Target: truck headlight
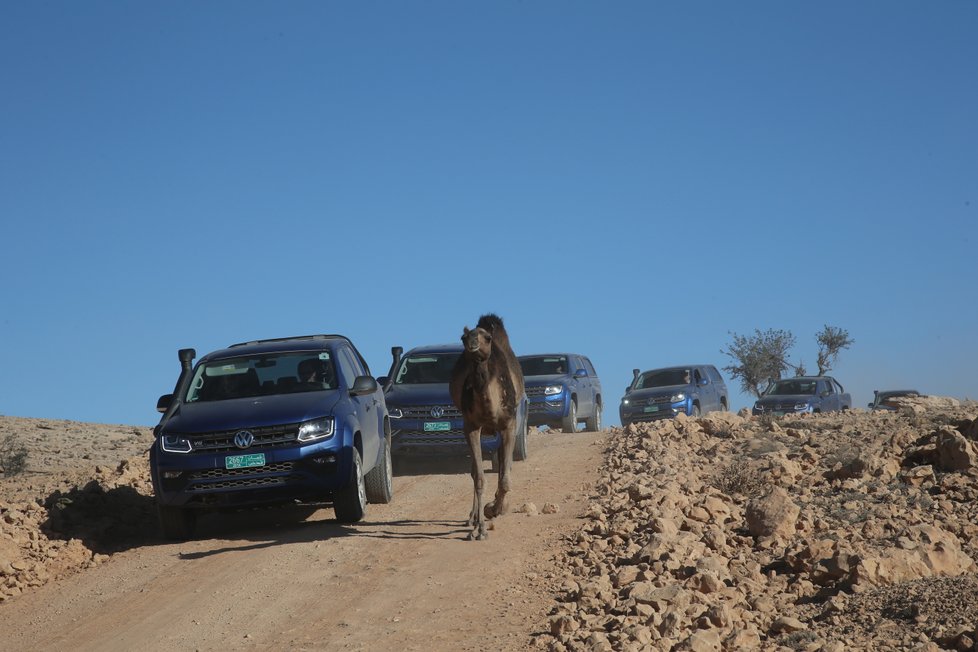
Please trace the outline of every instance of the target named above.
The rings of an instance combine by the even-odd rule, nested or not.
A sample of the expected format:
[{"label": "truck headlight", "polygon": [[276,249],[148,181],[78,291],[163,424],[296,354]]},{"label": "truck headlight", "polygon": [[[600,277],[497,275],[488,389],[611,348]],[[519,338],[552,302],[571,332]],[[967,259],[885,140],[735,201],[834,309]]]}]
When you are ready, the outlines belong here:
[{"label": "truck headlight", "polygon": [[624,405],[629,405],[630,403],[629,399],[625,398],[623,398],[621,402]]},{"label": "truck headlight", "polygon": [[806,410],[810,408],[810,404],[806,402],[802,402],[800,403],[796,403],[794,406],[794,410]]},{"label": "truck headlight", "polygon": [[556,395],[562,392],[562,386],[546,386],[544,392],[546,396]]},{"label": "truck headlight", "polygon": [[160,438],[160,447],[162,451],[173,453],[188,453],[192,451],[192,444],[189,439],[178,435],[171,435],[163,434]]},{"label": "truck headlight", "polygon": [[334,419],[331,417],[326,417],[305,422],[300,426],[297,439],[301,442],[311,442],[326,439],[332,436],[334,432]]},{"label": "truck headlight", "polygon": [[671,396],[670,399],[671,402],[677,402],[685,400],[686,396],[685,393],[680,392]]},{"label": "truck headlight", "polygon": [[399,408],[395,407],[388,409],[389,416],[392,418],[398,419],[403,417],[403,411]]}]

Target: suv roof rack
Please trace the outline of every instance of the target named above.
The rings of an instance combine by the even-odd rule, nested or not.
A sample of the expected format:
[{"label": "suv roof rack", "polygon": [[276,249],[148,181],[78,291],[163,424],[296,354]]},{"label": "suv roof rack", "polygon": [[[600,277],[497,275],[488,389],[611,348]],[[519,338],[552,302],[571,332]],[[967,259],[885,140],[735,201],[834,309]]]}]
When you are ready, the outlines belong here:
[{"label": "suv roof rack", "polygon": [[280,342],[296,340],[322,340],[334,338],[345,339],[349,339],[344,336],[336,334],[317,334],[313,335],[297,336],[289,337],[254,340],[229,345],[227,348],[246,346],[267,343]]}]

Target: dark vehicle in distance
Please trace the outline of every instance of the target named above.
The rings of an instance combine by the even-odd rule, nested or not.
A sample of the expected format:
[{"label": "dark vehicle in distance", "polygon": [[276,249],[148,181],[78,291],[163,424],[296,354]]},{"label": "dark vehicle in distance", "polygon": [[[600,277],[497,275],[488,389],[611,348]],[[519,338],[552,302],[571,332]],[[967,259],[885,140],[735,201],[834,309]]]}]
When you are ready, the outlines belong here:
[{"label": "dark vehicle in distance", "polygon": [[773,381],[754,405],[752,411],[753,415],[768,414],[779,416],[787,414],[814,413],[850,410],[852,405],[851,396],[832,376],[807,376]]},{"label": "dark vehicle in distance", "polygon": [[922,396],[917,390],[885,390],[887,391],[874,390],[874,400],[867,405],[872,410],[894,411],[898,409],[899,405],[892,400],[896,398],[911,396]]},{"label": "dark vehicle in distance", "polygon": [[193,367],[194,349],[180,350],[181,372],[174,393],[160,397],[156,408],[163,413],[150,454],[151,473],[162,531],[166,538],[188,538],[193,534],[197,513],[206,509],[243,507],[297,501],[332,502],[338,521],[351,523],[363,519],[367,502],[388,503],[393,492],[390,450],[390,426],[382,390],[350,339],[339,335],[315,335],[240,343],[204,356]]},{"label": "dark vehicle in distance", "polygon": [[[402,347],[392,347],[393,360],[389,376],[377,379],[384,387],[386,403],[391,417],[392,451],[395,458],[410,456],[455,456],[468,455],[470,451],[464,430],[461,412],[454,405],[449,392],[449,383],[454,365],[461,355],[463,349],[460,343],[416,347],[402,355]],[[525,397],[520,403],[513,458],[518,462],[527,458],[527,403]],[[498,454],[502,439],[498,432],[483,432],[481,440],[483,458],[491,460],[494,470],[498,465]]]},{"label": "dark vehicle in distance", "polygon": [[633,370],[633,383],[626,388],[620,406],[621,425],[675,417],[679,414],[698,416],[714,411],[725,411],[729,409],[728,393],[724,380],[713,365],[684,365],[644,371]]},{"label": "dark vehicle in distance", "polygon": [[591,362],[587,357],[578,354],[561,353],[519,356],[529,403],[529,425],[537,426],[544,425],[554,428],[560,428],[565,432],[575,432],[579,421],[584,420],[587,431],[600,431],[603,400],[600,380]]}]

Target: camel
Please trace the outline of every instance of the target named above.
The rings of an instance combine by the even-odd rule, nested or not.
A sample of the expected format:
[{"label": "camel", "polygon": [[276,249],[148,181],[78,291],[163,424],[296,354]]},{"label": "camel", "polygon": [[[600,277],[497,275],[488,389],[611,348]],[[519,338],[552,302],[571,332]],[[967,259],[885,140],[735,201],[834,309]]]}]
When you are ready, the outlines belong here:
[{"label": "camel", "polygon": [[[486,520],[508,512],[506,497],[510,489],[510,475],[516,434],[518,405],[525,391],[522,372],[501,319],[492,313],[481,316],[474,331],[465,326],[462,337],[464,349],[452,372],[449,389],[454,403],[463,415],[463,425],[472,458],[472,475],[474,486],[473,504],[467,524],[473,528],[467,537],[471,540],[487,539]],[[481,436],[483,430],[501,433],[502,443],[499,452],[499,471],[495,500],[482,509],[484,478],[482,459]]]}]

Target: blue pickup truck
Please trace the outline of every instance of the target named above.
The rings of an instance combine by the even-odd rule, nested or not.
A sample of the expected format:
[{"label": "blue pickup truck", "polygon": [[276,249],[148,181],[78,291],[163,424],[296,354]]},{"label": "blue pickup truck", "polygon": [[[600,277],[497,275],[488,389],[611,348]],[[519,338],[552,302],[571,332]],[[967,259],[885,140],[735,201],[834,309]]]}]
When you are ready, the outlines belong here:
[{"label": "blue pickup truck", "polygon": [[779,417],[786,414],[815,413],[850,410],[852,406],[851,397],[835,379],[829,376],[820,376],[810,377],[806,376],[779,380],[772,382],[753,406],[752,414],[756,415],[769,414]]},{"label": "blue pickup truck", "polygon": [[[463,429],[462,414],[453,403],[449,390],[449,383],[454,366],[463,351],[461,343],[418,346],[404,354],[401,347],[392,347],[393,362],[388,376],[377,379],[385,388],[385,400],[390,414],[392,427],[392,450],[395,458],[414,456],[460,456],[469,454],[468,442]],[[527,403],[525,396],[518,408],[518,419],[513,457],[517,461],[525,460],[527,456]],[[483,432],[481,444],[484,459],[491,460],[493,469],[497,469],[501,437],[498,432]]]},{"label": "blue pickup truck", "polygon": [[519,360],[524,376],[526,391],[529,401],[529,424],[534,426],[545,425],[567,432],[575,432],[579,422],[583,420],[588,431],[600,431],[603,400],[600,380],[590,360],[582,355],[569,353],[522,355]]},{"label": "blue pickup truck", "polygon": [[626,389],[620,404],[620,417],[623,427],[633,423],[672,418],[680,414],[696,417],[714,411],[725,411],[729,409],[727,386],[714,365],[683,365],[644,371],[633,369],[633,381]]},{"label": "blue pickup truck", "polygon": [[168,539],[186,539],[193,535],[198,513],[211,509],[246,507],[299,500],[332,502],[338,521],[355,522],[363,518],[368,502],[387,503],[392,498],[391,430],[382,390],[352,342],[341,335],[316,335],[244,342],[210,353],[193,365],[194,349],[180,350],[181,371],[174,392],[160,397],[156,407],[162,414],[150,452],[150,468],[162,533]]}]

